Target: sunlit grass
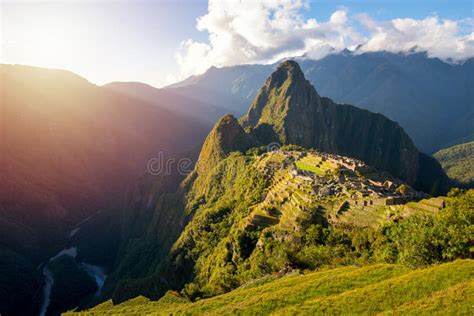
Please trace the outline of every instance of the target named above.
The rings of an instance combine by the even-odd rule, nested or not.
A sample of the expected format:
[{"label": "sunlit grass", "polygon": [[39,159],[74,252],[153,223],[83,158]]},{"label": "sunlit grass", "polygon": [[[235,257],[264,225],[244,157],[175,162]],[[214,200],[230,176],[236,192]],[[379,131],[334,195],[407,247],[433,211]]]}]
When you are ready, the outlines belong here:
[{"label": "sunlit grass", "polygon": [[308,273],[303,275],[295,274],[239,288],[231,292],[195,302],[189,302],[174,292],[168,292],[160,301],[150,301],[142,296],[113,307],[109,301],[81,315],[138,315],[142,314],[161,315],[179,314],[206,315],[228,314],[261,315],[275,314],[280,315],[303,314],[319,315],[326,314],[358,314],[363,313],[374,314],[379,313],[418,314],[427,310],[436,314],[450,314],[456,312],[470,312],[473,298],[474,260],[459,260],[454,262],[430,267],[423,269],[413,270],[401,265],[381,264],[363,267],[351,266]]}]

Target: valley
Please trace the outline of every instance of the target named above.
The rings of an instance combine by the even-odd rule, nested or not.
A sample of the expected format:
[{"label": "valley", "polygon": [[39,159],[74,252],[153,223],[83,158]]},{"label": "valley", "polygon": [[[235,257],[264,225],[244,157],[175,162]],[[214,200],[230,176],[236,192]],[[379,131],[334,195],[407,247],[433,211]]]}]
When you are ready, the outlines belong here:
[{"label": "valley", "polygon": [[[381,109],[382,95],[405,91],[407,83],[396,77],[390,86],[368,95],[364,83],[357,88],[344,81],[342,92],[330,89],[337,81],[330,63],[336,62],[348,71],[365,58],[392,69],[420,62],[430,69],[433,61],[418,54],[406,55],[375,53],[356,55],[345,51],[316,62],[299,58],[272,65],[250,65],[210,69],[205,73],[159,90],[140,83],[116,82],[99,87],[70,72],[15,65],[1,65],[2,78],[12,83],[1,92],[5,103],[3,131],[0,197],[0,313],[7,315],[112,314],[233,314],[335,314],[368,311],[372,313],[415,313],[432,308],[441,314],[472,309],[472,234],[474,207],[474,190],[470,189],[471,142],[441,151],[433,157],[424,153],[456,139],[469,139],[471,130],[462,119],[469,118],[470,108],[463,103],[471,94],[463,90],[454,100],[460,104],[445,120],[461,122],[453,132],[432,141],[422,137],[439,118],[419,126],[406,118],[411,116],[409,97],[427,105],[426,100],[410,90]],[[156,175],[149,170],[149,162],[157,157],[178,167]],[[337,103],[319,94],[323,91],[340,92],[335,100],[357,100],[358,106]],[[379,80],[385,71],[366,70],[357,75]],[[466,63],[443,71],[464,73],[471,62]],[[180,160],[189,164],[186,173],[177,166]],[[328,82],[313,86],[324,73]],[[394,103],[406,106],[393,114]],[[370,112],[358,103],[371,102]],[[219,80],[220,92],[211,90]]]},{"label": "valley", "polygon": [[[69,237],[82,239],[74,229],[79,221],[93,217],[98,210],[115,208],[129,189],[130,184],[142,178],[147,169],[147,161],[162,151],[165,157],[191,151],[205,135],[208,127],[199,121],[169,111],[162,107],[118,94],[105,88],[94,85],[83,78],[70,72],[27,66],[1,64],[0,69],[1,84],[0,201],[0,262],[3,271],[0,275],[0,314],[36,315],[42,302],[43,276],[37,267],[62,250]],[[79,247],[85,251],[91,247]],[[119,214],[109,216],[119,218]]]},{"label": "valley", "polygon": [[[42,272],[44,279],[44,283],[42,291],[42,301],[39,315],[43,316],[52,314],[56,314],[65,309],[76,306],[77,302],[82,301],[88,296],[97,297],[101,294],[102,289],[105,283],[106,277],[103,267],[77,260],[78,250],[77,246],[72,245],[71,239],[80,229],[82,225],[101,213],[102,211],[99,212],[88,217],[76,225],[69,233],[65,242],[67,246],[59,252],[47,260],[38,267]],[[62,296],[72,296],[71,288],[74,286],[82,287],[82,284],[68,285],[67,288],[61,288],[64,284],[58,286],[55,282],[55,278],[60,277],[63,283],[65,278],[69,282],[76,280],[73,275],[64,277],[63,273],[74,273],[78,271],[85,272],[90,279],[86,281],[80,280],[79,282],[89,283],[92,279],[95,283],[95,289],[91,286],[80,294],[74,292],[75,296],[72,300],[72,306],[70,302],[62,302],[56,298],[53,301],[53,308],[51,311],[50,306],[52,299],[52,292],[57,296],[59,291]],[[57,261],[62,262],[64,266],[57,266]],[[95,291],[92,295],[91,290]]]}]

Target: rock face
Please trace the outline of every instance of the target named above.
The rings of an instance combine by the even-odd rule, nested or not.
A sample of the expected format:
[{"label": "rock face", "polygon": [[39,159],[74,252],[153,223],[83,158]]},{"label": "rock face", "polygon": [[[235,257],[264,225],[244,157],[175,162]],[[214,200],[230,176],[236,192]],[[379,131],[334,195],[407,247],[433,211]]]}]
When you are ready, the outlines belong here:
[{"label": "rock face", "polygon": [[368,164],[387,171],[411,184],[415,183],[418,169],[419,155],[418,151],[411,140],[399,125],[380,114],[376,114],[350,105],[340,105],[327,98],[320,97],[313,86],[305,78],[298,64],[293,61],[284,61],[267,80],[252,104],[246,116],[241,119],[242,125],[253,133],[264,144],[273,141],[278,141],[283,144],[293,144],[326,152],[353,157],[364,161]]}]

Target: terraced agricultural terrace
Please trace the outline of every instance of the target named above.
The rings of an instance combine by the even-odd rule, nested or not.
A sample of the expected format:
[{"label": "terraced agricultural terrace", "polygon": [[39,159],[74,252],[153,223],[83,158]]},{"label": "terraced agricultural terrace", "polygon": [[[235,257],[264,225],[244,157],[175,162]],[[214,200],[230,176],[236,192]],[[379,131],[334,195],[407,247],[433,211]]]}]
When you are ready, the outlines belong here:
[{"label": "terraced agricultural terrace", "polygon": [[378,227],[388,220],[409,215],[411,212],[420,210],[434,212],[442,208],[444,204],[441,199],[422,200],[426,194],[414,190],[399,180],[384,172],[380,172],[358,160],[345,157],[321,153],[314,151],[279,151],[262,154],[255,163],[256,169],[268,176],[272,183],[267,191],[266,196],[263,202],[254,206],[249,217],[249,222],[259,226],[270,226],[274,225],[283,230],[300,230],[305,228],[305,224],[316,216],[322,221],[327,221],[336,226],[349,225],[363,227]]},{"label": "terraced agricultural terrace", "polygon": [[310,154],[305,156],[294,164],[301,170],[307,171],[311,172],[320,176],[325,176],[333,172],[337,169],[337,165],[331,162],[324,158],[324,157],[312,154]]}]

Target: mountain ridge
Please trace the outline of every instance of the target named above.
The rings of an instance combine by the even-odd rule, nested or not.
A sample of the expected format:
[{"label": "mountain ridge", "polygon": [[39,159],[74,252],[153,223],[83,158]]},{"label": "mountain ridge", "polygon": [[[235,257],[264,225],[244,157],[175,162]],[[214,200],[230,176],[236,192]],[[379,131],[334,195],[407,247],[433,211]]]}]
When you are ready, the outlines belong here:
[{"label": "mountain ridge", "polygon": [[[451,64],[435,58],[429,58],[424,53],[400,54],[381,52],[357,54],[331,54],[319,60],[313,60],[306,58],[297,59],[305,75],[321,94],[329,97],[337,103],[346,103],[375,112],[381,113],[400,124],[422,152],[429,154],[458,142],[464,142],[474,139],[474,131],[470,123],[474,115],[474,95],[469,87],[474,77],[474,57],[460,64]],[[197,99],[204,98],[213,95],[213,102],[232,105],[232,113],[237,116],[245,114],[248,106],[277,64],[270,65],[242,65],[217,68],[195,77],[191,84],[184,81],[179,85],[169,86],[176,93],[191,95]]]},{"label": "mountain ridge", "polygon": [[159,89],[147,84],[139,82],[113,82],[107,84],[102,87],[112,90],[125,96],[129,96],[167,110],[173,113],[181,116],[199,120],[203,124],[212,126],[211,121],[214,123],[222,114],[229,111],[229,109],[201,101],[195,98],[191,98],[186,96],[175,93],[170,89]]}]

